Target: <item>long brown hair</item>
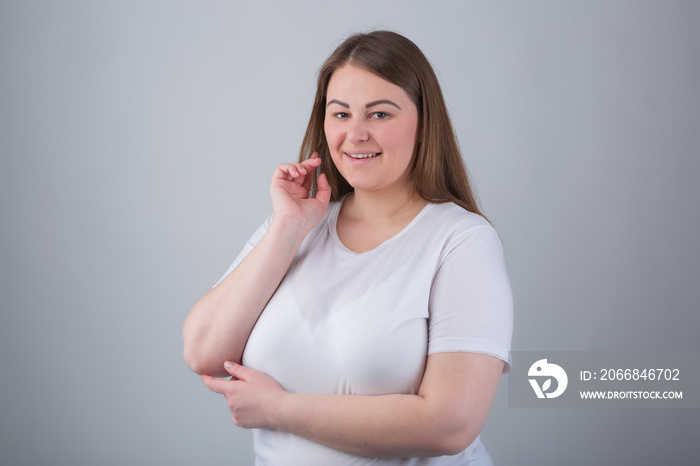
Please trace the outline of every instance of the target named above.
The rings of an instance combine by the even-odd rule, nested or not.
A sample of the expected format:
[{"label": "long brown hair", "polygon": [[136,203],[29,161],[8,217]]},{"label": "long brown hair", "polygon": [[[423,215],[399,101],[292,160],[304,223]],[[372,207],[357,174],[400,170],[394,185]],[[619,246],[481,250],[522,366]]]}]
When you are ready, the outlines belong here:
[{"label": "long brown hair", "polygon": [[425,200],[436,203],[453,202],[469,211],[482,215],[470,184],[437,77],[428,60],[413,42],[399,34],[389,31],[374,31],[350,36],[330,55],[319,71],[316,95],[310,118],[300,151],[299,161],[309,158],[314,151],[318,152],[322,160],[320,171],[326,175],[331,187],[331,200],[337,200],[354,189],[339,172],[332,161],[324,131],[327,87],[333,72],[344,65],[349,64],[367,70],[405,90],[418,108],[419,122],[417,150],[413,160],[412,177],[415,190]]}]

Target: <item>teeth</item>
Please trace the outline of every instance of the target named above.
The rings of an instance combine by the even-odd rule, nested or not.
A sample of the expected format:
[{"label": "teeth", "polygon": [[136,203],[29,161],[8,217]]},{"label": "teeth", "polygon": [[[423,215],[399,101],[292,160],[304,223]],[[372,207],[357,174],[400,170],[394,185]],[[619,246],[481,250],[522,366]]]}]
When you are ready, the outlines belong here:
[{"label": "teeth", "polygon": [[346,154],[349,156],[353,158],[359,159],[370,158],[375,156],[379,153],[369,153],[365,154]]}]

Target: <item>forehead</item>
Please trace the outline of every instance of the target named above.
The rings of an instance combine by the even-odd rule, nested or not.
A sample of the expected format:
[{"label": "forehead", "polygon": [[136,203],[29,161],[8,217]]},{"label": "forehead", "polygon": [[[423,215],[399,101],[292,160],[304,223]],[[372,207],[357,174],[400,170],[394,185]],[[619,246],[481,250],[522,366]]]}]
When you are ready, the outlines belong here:
[{"label": "forehead", "polygon": [[367,70],[348,64],[339,68],[332,74],[328,84],[327,93],[327,100],[339,99],[349,103],[356,101],[360,103],[381,99],[395,99],[404,102],[411,100],[407,93],[400,87],[390,82]]}]

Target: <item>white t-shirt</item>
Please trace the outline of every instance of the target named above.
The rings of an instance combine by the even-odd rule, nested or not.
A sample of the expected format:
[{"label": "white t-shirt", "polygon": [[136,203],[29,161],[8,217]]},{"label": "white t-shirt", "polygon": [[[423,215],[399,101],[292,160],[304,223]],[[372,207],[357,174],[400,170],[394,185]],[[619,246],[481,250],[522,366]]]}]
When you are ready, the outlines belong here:
[{"label": "white t-shirt", "polygon": [[[451,203],[429,204],[401,232],[370,251],[359,254],[346,248],[337,236],[335,225],[342,201],[330,204],[324,219],[306,237],[284,278],[255,325],[243,354],[243,364],[271,376],[289,392],[375,395],[418,392],[427,355],[440,352],[477,352],[494,356],[506,362],[504,372],[509,370],[508,356],[512,331],[512,297],[499,238],[492,226],[482,217]],[[257,465],[285,466],[334,465],[439,465],[492,464],[479,439],[459,455],[430,458],[387,459],[367,458],[344,453],[284,432],[257,429],[253,432]],[[224,277],[237,265],[262,237],[271,222],[270,217],[255,233]]]}]

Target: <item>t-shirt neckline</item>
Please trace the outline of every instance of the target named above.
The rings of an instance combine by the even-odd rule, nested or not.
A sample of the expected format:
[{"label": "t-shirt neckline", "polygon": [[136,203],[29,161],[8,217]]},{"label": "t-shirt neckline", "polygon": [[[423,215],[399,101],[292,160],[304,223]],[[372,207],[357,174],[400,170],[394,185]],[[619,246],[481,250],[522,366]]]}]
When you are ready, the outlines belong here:
[{"label": "t-shirt neckline", "polygon": [[335,204],[333,212],[331,214],[329,225],[329,231],[331,236],[338,247],[350,255],[358,256],[372,253],[381,249],[382,249],[408,232],[416,224],[420,221],[435,204],[430,202],[428,202],[414,218],[400,231],[395,235],[387,239],[372,249],[362,252],[356,252],[346,247],[340,239],[337,233],[337,220],[344,201],[348,197],[345,195]]}]

